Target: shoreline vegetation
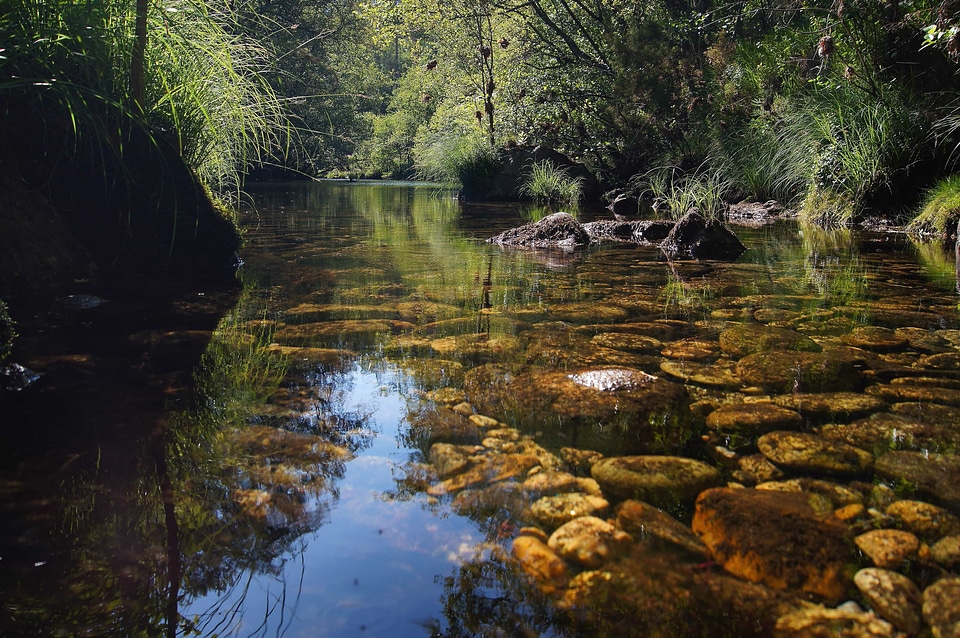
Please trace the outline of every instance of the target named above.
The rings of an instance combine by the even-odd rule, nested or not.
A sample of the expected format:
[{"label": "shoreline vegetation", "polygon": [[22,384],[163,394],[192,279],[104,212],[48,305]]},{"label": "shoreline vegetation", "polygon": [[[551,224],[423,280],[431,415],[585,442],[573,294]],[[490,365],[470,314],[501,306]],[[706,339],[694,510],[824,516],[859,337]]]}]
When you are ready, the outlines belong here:
[{"label": "shoreline vegetation", "polygon": [[693,208],[721,220],[732,203],[774,201],[809,224],[905,230],[919,241],[954,241],[960,214],[960,181],[955,176],[960,145],[960,12],[949,2],[928,1],[851,7],[822,2],[796,9],[747,4],[706,8],[694,3],[597,3],[595,7],[545,0],[521,3],[457,0],[439,9],[404,0],[389,5],[351,0],[253,2],[230,6],[195,0],[157,4],[96,0],[81,7],[65,0],[4,0],[0,26],[7,39],[0,58],[0,208],[0,299],[41,298],[112,271],[152,273],[173,265],[231,273],[241,241],[232,216],[247,179],[334,177],[430,180],[458,187],[464,199],[533,199],[553,210],[608,206],[618,218],[679,219]]}]

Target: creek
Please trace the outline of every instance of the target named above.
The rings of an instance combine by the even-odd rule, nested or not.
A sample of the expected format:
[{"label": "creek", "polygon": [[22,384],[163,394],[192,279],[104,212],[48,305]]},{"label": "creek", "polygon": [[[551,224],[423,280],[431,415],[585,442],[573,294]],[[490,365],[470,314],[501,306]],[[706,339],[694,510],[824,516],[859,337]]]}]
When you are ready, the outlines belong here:
[{"label": "creek", "polygon": [[[62,306],[35,318],[18,343],[24,364],[42,380],[0,403],[4,431],[0,539],[0,635],[391,636],[743,635],[745,626],[770,634],[776,614],[730,603],[724,610],[696,606],[719,581],[733,600],[760,596],[734,583],[762,578],[706,581],[703,572],[727,579],[718,556],[634,531],[629,548],[600,560],[613,571],[646,570],[653,580],[600,591],[583,576],[603,569],[565,556],[562,577],[538,578],[531,558],[520,567],[510,547],[518,536],[547,538],[561,521],[531,512],[534,502],[557,493],[589,494],[608,504],[595,514],[625,529],[624,494],[591,478],[590,464],[601,456],[653,455],[695,459],[719,472],[712,486],[804,479],[845,489],[867,513],[906,496],[956,513],[960,499],[918,479],[872,468],[888,450],[955,457],[960,409],[960,323],[953,251],[912,243],[903,235],[809,228],[790,221],[733,229],[748,251],[733,263],[666,262],[656,247],[606,242],[579,252],[510,250],[483,240],[530,219],[527,206],[460,203],[447,191],[426,184],[321,182],[255,185],[240,218],[245,238],[239,290],[221,291],[185,277],[178,292],[136,291],[136,285],[80,291],[103,301],[93,308]],[[863,449],[870,462],[854,472],[792,459],[757,467],[759,437],[788,429]],[[824,590],[788,580],[783,597],[833,606],[849,598],[867,605],[848,577]],[[696,495],[680,492],[672,499],[650,493],[648,499],[689,531]],[[916,561],[902,570],[922,589],[954,565]],[[845,539],[890,519],[851,514]],[[860,420],[878,416],[903,419],[885,429],[850,431]],[[851,549],[847,571],[871,564]],[[774,416],[749,412],[758,403],[781,410]],[[720,417],[743,410],[732,426]]]}]

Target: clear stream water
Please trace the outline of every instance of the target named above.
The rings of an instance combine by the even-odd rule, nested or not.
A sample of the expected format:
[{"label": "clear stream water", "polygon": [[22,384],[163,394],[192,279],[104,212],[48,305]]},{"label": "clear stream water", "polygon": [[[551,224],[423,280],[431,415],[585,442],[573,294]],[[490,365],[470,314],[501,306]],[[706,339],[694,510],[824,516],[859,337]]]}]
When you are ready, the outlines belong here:
[{"label": "clear stream water", "polygon": [[[160,310],[144,302],[136,326],[111,321],[124,302],[112,290],[86,290],[104,299],[98,308],[49,311],[22,337],[23,362],[49,380],[65,369],[84,380],[47,396],[32,387],[0,404],[6,436],[0,479],[4,521],[0,529],[0,635],[390,636],[575,635],[504,558],[521,522],[508,515],[478,515],[435,493],[422,435],[443,405],[455,405],[472,370],[496,364],[547,371],[626,366],[659,375],[667,344],[707,340],[735,322],[783,323],[828,344],[859,327],[920,328],[950,349],[959,321],[953,253],[939,246],[915,245],[902,236],[819,230],[785,222],[754,228],[732,227],[749,250],[734,263],[666,263],[654,247],[606,243],[575,254],[509,250],[487,244],[484,239],[529,220],[526,206],[463,204],[429,184],[325,182],[255,186],[240,221],[246,237],[239,294],[205,290],[200,282]],[[551,452],[593,440],[565,428],[563,420],[526,412],[520,426]],[[689,381],[692,400],[721,402],[745,389]],[[702,422],[677,451],[706,459]],[[655,347],[608,338],[645,331],[658,334]],[[924,353],[903,346],[895,364],[909,366]],[[693,358],[708,367],[724,358],[716,349]]]}]

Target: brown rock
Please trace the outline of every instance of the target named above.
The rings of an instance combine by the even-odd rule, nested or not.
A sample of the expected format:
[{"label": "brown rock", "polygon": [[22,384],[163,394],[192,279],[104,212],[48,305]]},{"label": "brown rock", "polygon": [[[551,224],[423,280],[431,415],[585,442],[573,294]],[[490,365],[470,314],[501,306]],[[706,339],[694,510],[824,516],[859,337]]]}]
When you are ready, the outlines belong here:
[{"label": "brown rock", "polygon": [[617,509],[616,522],[619,527],[631,535],[637,542],[648,538],[656,538],[701,556],[709,555],[708,549],[700,539],[690,528],[668,514],[649,504],[635,500],[626,500]]},{"label": "brown rock", "polygon": [[852,558],[848,543],[846,525],[833,516],[831,504],[822,497],[800,493],[767,492],[748,489],[715,488],[703,492],[697,500],[692,529],[707,545],[715,559],[734,575],[778,589],[797,588],[833,601],[840,599],[847,590],[848,582],[845,576],[845,568]]},{"label": "brown rock", "polygon": [[858,571],[854,578],[854,582],[867,602],[876,613],[899,629],[911,635],[917,634],[922,629],[921,611],[922,593],[911,579],[897,572],[878,568],[868,568]]},{"label": "brown rock", "polygon": [[873,613],[868,613],[819,607],[814,607],[793,612],[778,619],[774,633],[774,638],[898,638],[898,634],[890,623],[878,618]]},{"label": "brown rock", "polygon": [[960,597],[960,578],[946,578],[938,581],[927,588],[923,593],[922,611],[924,620],[930,628],[934,638],[955,638],[960,637],[960,605],[956,605]]},{"label": "brown rock", "polygon": [[775,430],[795,430],[801,427],[803,420],[799,413],[770,403],[740,403],[732,405],[725,405],[709,414],[706,420],[706,426],[719,432],[726,432],[752,434],[761,434]]},{"label": "brown rock", "polygon": [[943,508],[921,501],[905,499],[893,502],[885,510],[886,514],[898,520],[902,527],[925,539],[935,539],[960,532],[960,519]]},{"label": "brown rock", "polygon": [[601,519],[591,516],[584,516],[565,523],[549,537],[548,546],[563,558],[585,568],[596,568],[625,554],[633,540],[628,534]]},{"label": "brown rock", "polygon": [[721,476],[717,469],[698,461],[682,457],[664,456],[628,456],[602,459],[593,465],[591,471],[605,493],[621,499],[633,498],[651,503],[657,506],[674,507],[680,502],[694,499],[704,489],[720,484]]},{"label": "brown rock", "polygon": [[858,548],[878,567],[889,569],[896,569],[902,566],[906,560],[916,555],[920,545],[919,539],[912,533],[900,530],[886,529],[868,531],[858,536],[854,540]]},{"label": "brown rock", "polygon": [[758,447],[761,453],[777,466],[801,472],[813,472],[844,476],[862,475],[870,469],[873,463],[873,456],[868,452],[844,443],[829,440],[819,436],[805,433],[777,431],[768,433],[758,439]]},{"label": "brown rock", "polygon": [[609,503],[601,497],[577,493],[570,493],[542,497],[530,506],[531,515],[539,522],[550,529],[557,528],[572,520],[584,516],[603,515],[609,507]]},{"label": "brown rock", "polygon": [[567,567],[565,562],[543,541],[533,536],[523,535],[514,539],[512,549],[513,555],[518,561],[523,572],[533,580],[544,592],[550,593],[565,585],[567,578]]}]

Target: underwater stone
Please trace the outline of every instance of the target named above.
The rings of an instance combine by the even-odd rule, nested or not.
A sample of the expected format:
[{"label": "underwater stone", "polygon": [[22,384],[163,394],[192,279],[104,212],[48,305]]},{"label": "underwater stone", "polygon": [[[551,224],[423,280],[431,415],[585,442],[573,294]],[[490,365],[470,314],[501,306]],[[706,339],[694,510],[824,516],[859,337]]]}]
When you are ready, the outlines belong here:
[{"label": "underwater stone", "polygon": [[920,537],[926,539],[935,539],[960,532],[960,520],[944,508],[922,501],[905,499],[891,503],[885,510],[885,514],[897,520],[900,525]]},{"label": "underwater stone", "polygon": [[847,591],[846,568],[852,557],[848,544],[846,525],[834,516],[830,502],[818,495],[723,488],[715,488],[702,492],[697,499],[692,528],[710,549],[713,558],[732,574],[777,589],[800,589],[832,601],[839,601]]},{"label": "underwater stone", "polygon": [[707,547],[693,532],[690,528],[663,511],[645,502],[629,499],[620,504],[617,509],[616,518],[616,525],[632,536],[635,541],[641,541],[647,538],[655,538],[666,542],[702,557],[709,554]]},{"label": "underwater stone", "polygon": [[954,433],[898,415],[889,413],[877,413],[866,419],[861,419],[847,425],[827,424],[820,429],[821,436],[828,439],[845,443],[880,454],[892,449],[898,449],[939,451],[940,446],[953,446],[955,438]]},{"label": "underwater stone", "polygon": [[960,564],[960,536],[953,535],[944,537],[931,546],[930,551],[931,558],[940,565],[948,569],[956,571]]},{"label": "underwater stone", "polygon": [[792,492],[801,492],[818,495],[828,499],[834,508],[840,508],[845,506],[862,504],[863,500],[862,494],[843,485],[824,480],[804,477],[780,481],[768,481],[757,485],[756,490],[762,490]]},{"label": "underwater stone", "polygon": [[563,558],[585,568],[596,568],[625,554],[633,541],[630,535],[607,522],[594,516],[581,516],[562,525],[549,537],[548,546]]},{"label": "underwater stone", "polygon": [[807,336],[793,330],[765,325],[751,324],[742,324],[726,329],[720,333],[719,340],[722,351],[731,357],[740,358],[757,352],[773,350],[818,352],[822,350],[821,346]]},{"label": "underwater stone", "polygon": [[755,403],[741,403],[724,405],[709,414],[706,420],[706,426],[719,432],[736,432],[748,434],[760,434],[775,430],[788,430],[799,429],[803,422],[801,415],[795,411],[780,407],[771,403],[753,402]]},{"label": "underwater stone", "polygon": [[920,541],[915,535],[907,531],[891,529],[880,529],[866,532],[854,538],[855,544],[878,567],[888,569],[896,569],[901,567],[905,561],[915,556],[920,546]]},{"label": "underwater stone", "polygon": [[943,388],[905,385],[877,384],[868,387],[864,390],[867,394],[879,397],[889,402],[917,402],[941,404],[956,407],[960,406],[960,390],[954,390]]},{"label": "underwater stone", "polygon": [[737,372],[744,384],[781,392],[821,392],[829,389],[841,391],[854,390],[861,386],[860,374],[854,364],[849,361],[826,352],[820,353],[804,352],[766,351],[752,354],[740,359],[737,364]]},{"label": "underwater stone", "polygon": [[660,362],[660,369],[665,373],[687,382],[710,387],[735,388],[741,385],[740,378],[736,376],[735,363],[728,360],[721,360],[710,364],[687,360],[670,360]]},{"label": "underwater stone", "polygon": [[777,466],[801,472],[814,472],[845,476],[855,476],[864,474],[869,471],[873,463],[873,457],[870,453],[850,445],[829,440],[816,435],[798,432],[777,431],[762,435],[758,441],[758,447],[761,453]]},{"label": "underwater stone", "polygon": [[671,456],[626,456],[601,459],[591,467],[591,473],[605,492],[618,499],[636,499],[667,508],[676,507],[678,503],[694,499],[702,490],[721,484],[720,472],[715,468],[693,459]]},{"label": "underwater stone", "polygon": [[886,352],[899,350],[908,345],[908,339],[904,336],[895,332],[891,329],[879,326],[861,326],[856,328],[848,334],[841,337],[841,341],[848,345],[878,352]]},{"label": "underwater stone", "polygon": [[917,494],[943,504],[953,509],[960,508],[960,456],[949,454],[926,453],[911,451],[890,451],[876,458],[874,469],[878,475],[888,480],[906,483],[906,488],[915,490]]},{"label": "underwater stone", "polygon": [[529,506],[531,514],[538,522],[551,529],[555,529],[579,517],[603,515],[609,507],[609,502],[600,497],[579,493],[568,493],[542,497]]},{"label": "underwater stone", "polygon": [[823,607],[813,607],[792,612],[778,619],[773,636],[777,638],[818,638],[822,637],[839,638],[900,638],[900,635],[890,623],[877,617],[872,613],[849,610],[831,609]]},{"label": "underwater stone", "polygon": [[754,485],[761,483],[772,481],[776,481],[783,478],[785,474],[781,469],[777,467],[761,454],[754,454],[737,458],[738,470],[734,471],[732,476],[734,480],[738,481],[747,485]]},{"label": "underwater stone", "polygon": [[512,551],[513,555],[518,561],[523,572],[533,580],[544,592],[549,594],[566,584],[567,576],[567,567],[565,562],[543,541],[533,536],[522,535],[513,540]]},{"label": "underwater stone", "polygon": [[956,605],[960,597],[960,578],[948,577],[937,581],[925,589],[923,593],[922,613],[925,622],[930,628],[934,638],[956,638],[960,633],[960,606]]},{"label": "underwater stone", "polygon": [[845,421],[862,417],[887,408],[887,403],[879,398],[851,392],[826,392],[822,393],[806,393],[788,394],[774,397],[773,401],[776,405],[797,411],[806,418],[820,421],[827,420]]},{"label": "underwater stone", "polygon": [[667,358],[688,361],[705,361],[714,359],[718,357],[720,353],[720,347],[719,342],[696,337],[693,337],[667,343],[661,351],[662,355]]},{"label": "underwater stone", "polygon": [[545,470],[531,476],[524,481],[522,487],[525,493],[532,497],[536,498],[564,493],[580,491],[576,477],[566,472],[554,470]]}]

